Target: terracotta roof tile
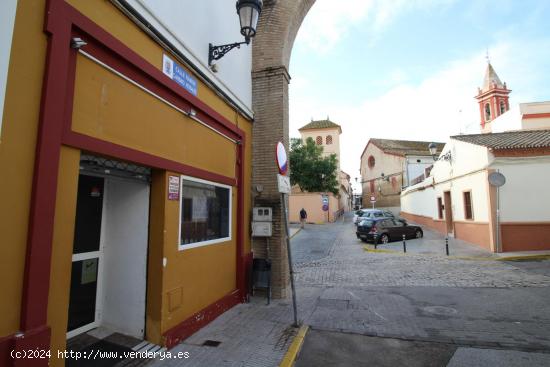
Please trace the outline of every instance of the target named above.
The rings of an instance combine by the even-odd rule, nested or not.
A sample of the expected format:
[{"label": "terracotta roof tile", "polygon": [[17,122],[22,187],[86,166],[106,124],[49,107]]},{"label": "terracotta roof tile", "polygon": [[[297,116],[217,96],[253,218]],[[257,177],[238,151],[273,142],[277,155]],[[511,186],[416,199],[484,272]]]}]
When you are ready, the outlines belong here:
[{"label": "terracotta roof tile", "polygon": [[484,134],[460,135],[450,137],[453,139],[498,150],[503,149],[516,149],[535,148],[550,147],[550,130],[525,130],[523,131],[518,131],[498,133]]},{"label": "terracotta roof tile", "polygon": [[298,128],[299,131],[306,130],[318,129],[333,128],[338,128],[341,132],[341,126],[327,119],[328,120],[322,120],[312,121],[299,129]]},{"label": "terracotta roof tile", "polygon": [[[423,156],[430,155],[428,146],[432,142],[426,141],[412,141],[402,140],[380,139],[375,139],[373,138],[369,141],[386,153],[389,153],[403,156],[408,155],[419,155]],[[437,153],[441,152],[445,144],[446,143],[442,143],[436,142],[437,148]]]}]

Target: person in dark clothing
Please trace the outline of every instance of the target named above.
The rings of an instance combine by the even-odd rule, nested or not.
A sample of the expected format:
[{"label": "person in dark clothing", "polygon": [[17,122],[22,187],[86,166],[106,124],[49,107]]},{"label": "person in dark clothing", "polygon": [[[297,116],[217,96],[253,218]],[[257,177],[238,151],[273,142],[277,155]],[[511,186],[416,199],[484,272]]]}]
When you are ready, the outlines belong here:
[{"label": "person in dark clothing", "polygon": [[303,207],[300,212],[300,216],[301,228],[304,228],[307,217],[307,213]]}]

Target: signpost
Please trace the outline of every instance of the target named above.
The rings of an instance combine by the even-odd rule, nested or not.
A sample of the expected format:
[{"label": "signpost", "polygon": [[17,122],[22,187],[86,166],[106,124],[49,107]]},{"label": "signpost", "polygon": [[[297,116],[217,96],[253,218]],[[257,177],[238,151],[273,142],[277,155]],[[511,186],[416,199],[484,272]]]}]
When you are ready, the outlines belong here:
[{"label": "signpost", "polygon": [[375,208],[376,198],[375,196],[371,196],[370,199],[371,204],[372,202],[372,206],[373,210]]},{"label": "signpost", "polygon": [[294,281],[294,275],[290,245],[290,237],[285,194],[290,194],[290,181],[286,174],[288,170],[288,161],[286,151],[284,145],[278,141],[276,149],[276,161],[280,174],[277,175],[279,192],[281,193],[282,207],[286,236],[287,251],[288,257],[290,277],[292,295],[294,322],[293,326],[298,328],[297,312],[296,297]]},{"label": "signpost", "polygon": [[499,196],[500,187],[506,183],[506,179],[504,175],[497,170],[496,172],[493,172],[488,175],[488,180],[490,185],[496,187],[496,251],[501,253],[500,236],[500,200]]}]

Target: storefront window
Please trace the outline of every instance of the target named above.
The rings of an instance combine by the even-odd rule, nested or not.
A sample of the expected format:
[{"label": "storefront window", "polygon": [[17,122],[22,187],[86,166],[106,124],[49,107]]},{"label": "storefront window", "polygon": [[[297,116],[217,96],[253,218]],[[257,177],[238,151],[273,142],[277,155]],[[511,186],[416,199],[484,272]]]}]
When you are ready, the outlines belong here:
[{"label": "storefront window", "polygon": [[182,176],[181,184],[180,205],[180,249],[196,247],[231,240],[231,187],[193,178]]}]

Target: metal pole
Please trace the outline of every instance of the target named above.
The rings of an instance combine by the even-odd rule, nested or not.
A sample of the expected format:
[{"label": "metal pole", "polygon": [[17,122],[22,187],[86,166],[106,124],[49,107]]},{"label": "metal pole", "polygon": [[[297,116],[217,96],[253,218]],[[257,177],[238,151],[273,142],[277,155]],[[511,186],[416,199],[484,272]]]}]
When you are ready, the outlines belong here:
[{"label": "metal pole", "polygon": [[500,210],[499,205],[500,207],[499,199],[499,195],[500,187],[497,186],[496,189],[496,217],[496,252],[499,253],[501,252],[500,235]]},{"label": "metal pole", "polygon": [[406,237],[404,233],[403,236],[403,252],[405,253],[407,252],[406,245]]},{"label": "metal pole", "polygon": [[377,238],[377,234],[374,234],[374,245],[375,249],[377,249],[377,245],[378,243]]},{"label": "metal pole", "polygon": [[290,278],[292,295],[293,307],[294,322],[293,326],[298,328],[297,313],[297,309],[295,288],[294,281],[294,276],[292,260],[290,244],[290,237],[288,219],[286,208],[285,194],[281,193],[282,205],[284,220],[286,236],[286,241],[288,258],[289,266]]},{"label": "metal pole", "polygon": [[446,253],[447,256],[449,256],[449,252],[448,235],[445,239]]}]

